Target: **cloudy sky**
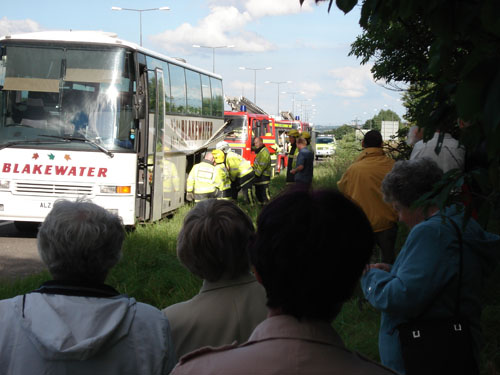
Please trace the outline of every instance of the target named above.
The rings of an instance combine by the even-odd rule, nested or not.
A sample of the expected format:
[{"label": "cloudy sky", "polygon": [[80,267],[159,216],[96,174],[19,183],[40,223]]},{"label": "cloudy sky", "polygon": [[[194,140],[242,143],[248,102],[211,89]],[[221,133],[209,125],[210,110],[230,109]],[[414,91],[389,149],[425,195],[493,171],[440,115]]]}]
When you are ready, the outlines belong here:
[{"label": "cloudy sky", "polygon": [[[346,16],[333,5],[331,12],[327,13],[327,3],[316,6],[312,0],[306,0],[301,8],[298,0],[118,0],[16,0],[2,3],[0,15],[0,35],[43,30],[99,30],[115,32],[120,38],[139,43],[139,13],[130,11],[111,11],[112,6],[137,9],[144,9],[168,6],[171,11],[150,11],[142,13],[143,46],[176,58],[181,56],[191,64],[211,71],[213,67],[213,48],[193,48],[192,45],[213,46],[235,46],[231,48],[219,48],[215,50],[215,72],[223,76],[225,96],[244,96],[254,101],[254,77],[256,84],[256,103],[270,113],[275,114],[278,108],[278,86],[280,110],[291,110],[295,100],[295,113],[319,125],[340,125],[358,120],[362,123],[382,109],[391,109],[401,116],[404,112],[399,93],[389,90],[373,80],[369,65],[361,66],[356,58],[348,56],[350,45],[361,32],[358,25],[359,7]],[[241,70],[240,66],[255,69],[273,67],[269,70]],[[278,82],[292,81],[292,83],[265,83],[265,81]]]}]

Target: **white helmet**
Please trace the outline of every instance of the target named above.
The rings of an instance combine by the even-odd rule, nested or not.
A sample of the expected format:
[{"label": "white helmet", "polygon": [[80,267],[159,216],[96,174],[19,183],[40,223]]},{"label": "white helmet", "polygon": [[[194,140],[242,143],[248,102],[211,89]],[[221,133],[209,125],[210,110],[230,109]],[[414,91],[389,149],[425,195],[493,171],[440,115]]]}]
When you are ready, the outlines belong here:
[{"label": "white helmet", "polygon": [[226,153],[229,151],[230,151],[230,147],[228,143],[224,141],[221,141],[216,144],[216,149],[221,150]]}]

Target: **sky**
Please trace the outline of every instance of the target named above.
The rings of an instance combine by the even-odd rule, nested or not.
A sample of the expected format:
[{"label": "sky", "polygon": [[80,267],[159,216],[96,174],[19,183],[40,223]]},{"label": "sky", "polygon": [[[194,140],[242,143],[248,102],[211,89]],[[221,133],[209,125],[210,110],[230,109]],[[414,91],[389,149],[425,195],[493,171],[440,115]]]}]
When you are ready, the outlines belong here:
[{"label": "sky", "polygon": [[[317,6],[313,0],[306,0],[301,8],[297,0],[87,0],[16,0],[2,3],[0,15],[0,35],[47,30],[99,30],[116,33],[119,38],[140,44],[140,14],[142,14],[142,32],[143,46],[171,57],[182,57],[190,64],[222,75],[225,96],[244,96],[254,102],[254,91],[257,105],[271,114],[276,114],[279,106],[280,111],[291,111],[316,125],[338,126],[344,124],[363,123],[382,110],[391,109],[401,117],[405,111],[401,103],[401,93],[387,89],[382,82],[375,82],[370,71],[371,64],[362,65],[354,56],[348,56],[351,44],[362,31],[358,24],[360,8],[356,7],[347,16],[334,5],[328,14],[328,1]],[[111,6],[135,9],[148,9],[168,6],[169,11],[112,11]],[[208,47],[235,46],[231,48],[194,48],[194,44]],[[215,67],[212,62],[215,50]],[[243,70],[239,67],[252,68]],[[273,69],[260,70],[269,67]]]}]

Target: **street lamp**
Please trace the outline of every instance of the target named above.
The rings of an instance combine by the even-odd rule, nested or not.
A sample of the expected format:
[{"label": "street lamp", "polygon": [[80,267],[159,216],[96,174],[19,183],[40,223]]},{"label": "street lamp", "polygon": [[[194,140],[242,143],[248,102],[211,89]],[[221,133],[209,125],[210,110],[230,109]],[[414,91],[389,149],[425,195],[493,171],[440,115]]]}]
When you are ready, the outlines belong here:
[{"label": "street lamp", "polygon": [[304,102],[311,101],[313,100],[310,98],[308,99],[301,99],[296,101],[301,102],[301,119],[302,117],[305,121],[304,114]]},{"label": "street lamp", "polygon": [[278,118],[280,114],[280,92],[280,85],[283,84],[288,84],[293,82],[291,81],[265,81],[266,84],[276,84],[277,86],[277,114]]},{"label": "street lamp", "polygon": [[141,9],[125,8],[112,6],[111,10],[118,11],[123,11],[121,10],[128,11],[132,11],[137,12],[139,13],[140,23],[140,46],[142,46],[142,12],[159,10],[164,11],[170,10],[171,9],[167,6],[157,8]]},{"label": "street lamp", "polygon": [[300,94],[304,94],[306,93],[302,91],[288,92],[284,91],[286,92],[281,92],[284,94],[288,94],[292,95],[292,110],[291,112],[294,117],[295,115],[295,95]]},{"label": "street lamp", "polygon": [[244,70],[253,70],[254,72],[254,104],[258,104],[256,102],[256,72],[259,70],[271,70],[272,68],[273,67],[258,68],[240,67],[239,68],[239,69]]},{"label": "street lamp", "polygon": [[233,45],[214,46],[213,46],[193,45],[192,46],[192,47],[197,48],[207,48],[212,49],[213,55],[213,71],[215,74],[215,49],[226,48],[232,48],[235,46]]}]

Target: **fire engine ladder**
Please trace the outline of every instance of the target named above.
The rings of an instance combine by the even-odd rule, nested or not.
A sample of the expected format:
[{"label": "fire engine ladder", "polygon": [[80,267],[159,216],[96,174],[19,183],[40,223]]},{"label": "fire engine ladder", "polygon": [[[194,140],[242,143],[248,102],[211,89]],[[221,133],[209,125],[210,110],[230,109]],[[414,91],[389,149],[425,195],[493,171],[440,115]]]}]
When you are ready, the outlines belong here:
[{"label": "fire engine ladder", "polygon": [[281,111],[281,116],[283,120],[288,120],[293,121],[295,120],[293,114],[291,112],[287,111]]},{"label": "fire engine ladder", "polygon": [[269,114],[248,99],[242,96],[240,97],[225,97],[226,102],[231,106],[232,111],[239,111],[241,110],[241,106],[245,106],[247,110],[247,112],[257,114],[262,114],[267,115]]}]

